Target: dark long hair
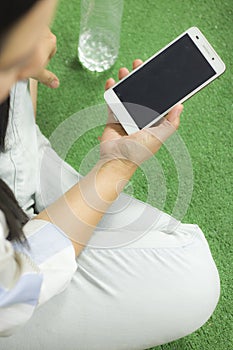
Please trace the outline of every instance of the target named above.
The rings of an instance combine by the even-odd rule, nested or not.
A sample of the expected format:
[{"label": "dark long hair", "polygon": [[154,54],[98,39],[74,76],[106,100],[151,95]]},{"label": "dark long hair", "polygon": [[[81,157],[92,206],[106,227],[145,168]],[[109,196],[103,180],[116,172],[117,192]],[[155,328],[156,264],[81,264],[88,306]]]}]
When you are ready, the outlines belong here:
[{"label": "dark long hair", "polygon": [[9,115],[10,97],[9,97],[1,104],[0,105],[0,152],[4,152],[5,150],[5,139],[8,122]]},{"label": "dark long hair", "polygon": [[[5,215],[9,230],[7,240],[14,240],[22,243],[26,241],[22,228],[28,220],[28,217],[20,207],[13,193],[4,181],[0,179],[0,210],[2,210]],[[4,44],[7,38],[7,35],[13,25],[17,23],[37,2],[43,0],[7,0],[0,2],[0,55],[3,48],[4,48]],[[8,97],[0,106],[0,152],[5,152],[5,138],[7,129],[9,114],[10,98]]]},{"label": "dark long hair", "polygon": [[25,241],[25,237],[22,229],[23,225],[25,225],[28,220],[28,217],[20,207],[13,193],[9,187],[7,186],[5,182],[0,179],[0,209],[4,212],[6,219],[7,224],[9,229],[9,233],[7,237],[8,240],[14,240],[24,244]]}]

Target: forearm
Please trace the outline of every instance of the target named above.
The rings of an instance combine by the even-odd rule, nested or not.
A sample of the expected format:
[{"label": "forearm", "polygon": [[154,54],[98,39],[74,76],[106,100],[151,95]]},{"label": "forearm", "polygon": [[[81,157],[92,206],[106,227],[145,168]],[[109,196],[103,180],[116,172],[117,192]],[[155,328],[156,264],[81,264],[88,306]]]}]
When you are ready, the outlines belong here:
[{"label": "forearm", "polygon": [[37,216],[36,219],[41,219],[49,221],[53,223],[63,230],[63,231],[71,240],[78,256],[90,238],[93,231],[108,208],[117,197],[133,174],[136,169],[132,164],[123,163],[118,160],[113,160],[105,163],[98,163],[84,178],[61,197]]}]

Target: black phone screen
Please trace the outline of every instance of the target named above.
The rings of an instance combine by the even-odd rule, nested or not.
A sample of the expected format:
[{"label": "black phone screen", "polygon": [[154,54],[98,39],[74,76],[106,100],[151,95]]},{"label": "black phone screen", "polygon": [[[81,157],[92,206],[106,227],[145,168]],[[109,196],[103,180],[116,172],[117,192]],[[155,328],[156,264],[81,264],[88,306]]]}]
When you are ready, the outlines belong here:
[{"label": "black phone screen", "polygon": [[[140,129],[144,127],[187,95],[217,73],[214,70],[193,42],[189,35],[186,34],[146,64],[134,74],[115,87],[116,88],[112,88]],[[149,108],[144,108],[142,114],[142,108],[137,108],[137,106],[144,106]]]}]

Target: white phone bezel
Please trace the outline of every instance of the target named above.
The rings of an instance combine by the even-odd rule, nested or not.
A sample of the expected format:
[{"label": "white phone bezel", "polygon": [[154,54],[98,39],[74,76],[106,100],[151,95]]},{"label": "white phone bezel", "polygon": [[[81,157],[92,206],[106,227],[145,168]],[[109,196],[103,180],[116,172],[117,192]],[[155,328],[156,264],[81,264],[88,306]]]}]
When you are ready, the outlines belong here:
[{"label": "white phone bezel", "polygon": [[215,70],[216,74],[205,82],[199,86],[190,93],[180,100],[170,108],[163,113],[158,117],[144,127],[149,127],[154,124],[167,114],[175,105],[182,103],[211,82],[224,72],[226,67],[224,63],[218,55],[205,37],[197,27],[191,27],[180,35],[175,39],[159,51],[147,60],[140,66],[133,71],[127,76],[117,83],[112,87],[104,92],[104,96],[105,100],[114,114],[116,119],[120,122],[127,133],[130,134],[139,130],[138,127],[121,101],[115,93],[113,89],[118,85],[122,83],[126,79],[127,79],[133,74],[134,74],[151,60],[178,40],[184,35],[188,34],[189,36],[212,67]]}]

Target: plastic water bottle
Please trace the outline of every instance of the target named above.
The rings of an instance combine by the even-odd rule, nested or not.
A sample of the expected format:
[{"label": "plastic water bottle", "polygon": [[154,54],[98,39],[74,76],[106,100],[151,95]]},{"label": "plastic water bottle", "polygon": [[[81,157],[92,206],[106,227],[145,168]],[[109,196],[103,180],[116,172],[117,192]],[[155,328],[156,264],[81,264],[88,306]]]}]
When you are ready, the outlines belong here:
[{"label": "plastic water bottle", "polygon": [[121,21],[123,9],[123,0],[81,0],[81,16],[80,31],[78,49],[78,56],[82,65],[91,71],[101,72],[110,68],[115,62],[117,58],[120,44],[120,35]]}]

